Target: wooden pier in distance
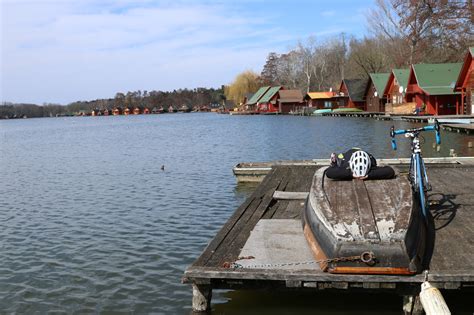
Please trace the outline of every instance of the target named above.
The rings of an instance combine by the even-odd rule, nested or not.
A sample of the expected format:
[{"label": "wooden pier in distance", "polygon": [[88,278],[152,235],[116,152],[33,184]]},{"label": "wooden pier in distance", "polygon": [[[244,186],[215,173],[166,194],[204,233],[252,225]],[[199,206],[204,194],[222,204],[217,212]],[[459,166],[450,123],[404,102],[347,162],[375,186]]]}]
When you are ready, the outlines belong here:
[{"label": "wooden pier in distance", "polygon": [[[249,198],[237,209],[195,262],[185,270],[183,283],[193,284],[193,310],[198,311],[209,310],[211,301],[212,289],[241,289],[256,288],[316,290],[361,290],[368,292],[384,290],[403,296],[405,314],[412,314],[417,296],[424,278],[422,274],[410,276],[329,274],[321,271],[318,265],[297,264],[305,255],[301,238],[303,234],[300,222],[304,204],[304,194],[292,194],[292,192],[304,193],[309,191],[314,173],[321,165],[275,165]],[[428,173],[433,189],[427,194],[436,229],[435,244],[430,266],[429,281],[441,289],[474,290],[474,163],[463,163],[427,165]],[[296,264],[279,265],[278,263],[240,269],[224,268],[225,264],[237,261],[242,256],[255,234],[262,233],[261,223],[265,223],[267,230],[273,221],[280,228],[271,230],[271,242],[261,242],[256,248],[263,253],[282,247],[294,246],[290,259]],[[288,229],[293,231],[278,231],[285,222],[290,222]]]}]

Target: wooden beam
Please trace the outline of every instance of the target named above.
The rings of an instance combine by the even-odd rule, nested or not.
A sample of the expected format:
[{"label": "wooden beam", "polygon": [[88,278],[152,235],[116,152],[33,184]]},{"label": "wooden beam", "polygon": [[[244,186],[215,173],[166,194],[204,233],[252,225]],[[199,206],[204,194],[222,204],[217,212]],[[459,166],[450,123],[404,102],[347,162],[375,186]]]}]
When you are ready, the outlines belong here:
[{"label": "wooden beam", "polygon": [[273,199],[278,200],[305,200],[308,196],[309,192],[295,192],[279,191],[275,191],[273,195]]}]

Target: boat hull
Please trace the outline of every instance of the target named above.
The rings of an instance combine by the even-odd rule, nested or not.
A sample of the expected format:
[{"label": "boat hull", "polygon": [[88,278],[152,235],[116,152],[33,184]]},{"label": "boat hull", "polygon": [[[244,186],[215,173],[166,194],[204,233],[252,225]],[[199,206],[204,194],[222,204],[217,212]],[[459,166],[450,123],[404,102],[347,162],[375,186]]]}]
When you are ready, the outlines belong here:
[{"label": "boat hull", "polygon": [[[306,201],[303,219],[303,226],[305,237],[312,251],[322,270],[332,273],[389,274],[407,275],[422,272],[423,259],[425,255],[426,225],[414,197],[408,180],[401,175],[392,180],[364,181],[357,180],[349,181],[333,181],[326,178],[323,186],[324,169],[320,169],[315,173],[310,193]],[[362,261],[353,257],[370,254],[374,254],[374,259]]]}]

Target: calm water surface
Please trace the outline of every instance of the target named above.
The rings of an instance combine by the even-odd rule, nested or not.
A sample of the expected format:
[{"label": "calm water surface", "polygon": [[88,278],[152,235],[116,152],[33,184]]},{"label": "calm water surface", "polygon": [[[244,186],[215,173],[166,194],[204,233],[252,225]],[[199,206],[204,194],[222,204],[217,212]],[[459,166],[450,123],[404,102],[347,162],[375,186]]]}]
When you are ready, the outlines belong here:
[{"label": "calm water surface", "polygon": [[[391,150],[388,134],[392,122],[398,127],[409,127],[408,123],[352,118],[270,116],[235,116],[211,114],[176,114],[170,115],[36,119],[0,121],[0,313],[20,313],[25,314],[55,312],[72,313],[143,313],[188,314],[191,306],[191,287],[180,283],[185,268],[190,265],[235,209],[251,192],[254,186],[237,185],[231,169],[237,162],[295,159],[328,158],[331,152],[339,152],[354,146],[361,146],[378,157],[408,156],[408,144],[402,138],[397,153]],[[380,295],[375,304],[371,296],[318,294],[216,291],[213,298],[213,309],[215,314],[284,314],[321,312],[331,314],[361,313],[400,313],[400,298]],[[474,141],[474,137],[442,132],[443,145],[439,153],[432,149],[433,136],[428,133],[424,147],[424,156],[447,156],[452,147],[460,155],[474,155],[474,149],[467,148],[467,141]]]}]

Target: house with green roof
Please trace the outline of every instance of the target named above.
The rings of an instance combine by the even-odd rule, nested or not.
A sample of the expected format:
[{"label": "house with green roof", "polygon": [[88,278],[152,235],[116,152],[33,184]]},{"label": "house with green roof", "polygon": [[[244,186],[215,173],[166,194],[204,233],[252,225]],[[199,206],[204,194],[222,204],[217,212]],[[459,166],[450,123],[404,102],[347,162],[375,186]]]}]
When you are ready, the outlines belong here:
[{"label": "house with green roof", "polygon": [[461,102],[461,97],[459,92],[455,92],[454,88],[463,63],[447,63],[445,64],[416,64],[411,66],[407,87],[406,98],[408,102],[415,102],[417,107],[423,114],[438,115],[445,115],[456,114],[457,109]]},{"label": "house with green roof", "polygon": [[365,99],[364,101],[366,87],[367,87],[367,79],[343,79],[340,85],[338,93],[335,98],[336,98],[338,103],[338,107],[358,108],[365,111]]},{"label": "house with green roof", "polygon": [[278,93],[280,90],[285,89],[281,86],[274,86],[269,88],[263,96],[258,100],[257,105],[257,112],[264,114],[271,114],[269,113],[275,114],[279,112],[279,107],[277,103]]},{"label": "house with green roof", "polygon": [[409,73],[410,75],[410,69],[408,68],[406,69],[392,69],[383,93],[387,101],[386,104],[390,104],[392,106],[406,103],[405,93],[407,88]]},{"label": "house with green roof", "polygon": [[386,99],[384,96],[384,90],[388,81],[390,73],[369,73],[369,80],[366,89],[365,94],[366,110],[369,112],[385,112],[385,107]]},{"label": "house with green roof", "polygon": [[257,104],[259,101],[265,94],[270,88],[270,86],[263,86],[265,87],[261,87],[256,93],[255,92],[252,96],[246,103],[245,106],[246,110],[251,111],[256,111],[257,107]]},{"label": "house with green roof", "polygon": [[454,90],[461,93],[461,103],[457,113],[462,114],[474,114],[474,60],[473,62],[474,54],[474,47],[470,47],[465,57],[462,68],[456,82]]}]

